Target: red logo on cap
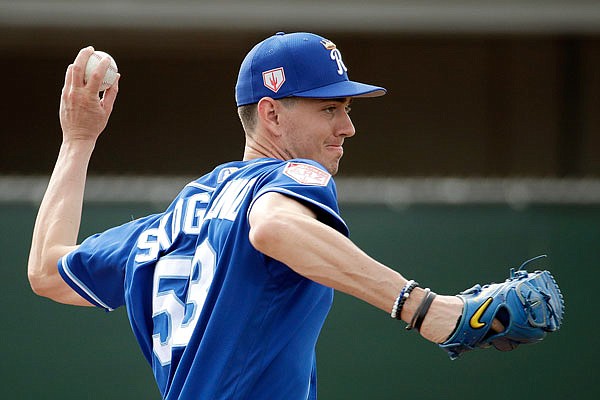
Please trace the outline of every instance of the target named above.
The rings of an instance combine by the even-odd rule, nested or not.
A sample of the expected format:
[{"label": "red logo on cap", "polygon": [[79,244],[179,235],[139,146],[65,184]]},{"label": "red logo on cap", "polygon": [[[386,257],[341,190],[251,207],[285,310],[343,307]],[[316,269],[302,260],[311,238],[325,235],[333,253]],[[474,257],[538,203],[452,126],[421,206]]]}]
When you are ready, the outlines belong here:
[{"label": "red logo on cap", "polygon": [[264,86],[276,93],[282,86],[285,81],[285,76],[284,72],[283,67],[281,67],[274,69],[262,72]]},{"label": "red logo on cap", "polygon": [[326,186],[331,178],[330,174],[316,167],[309,164],[291,162],[286,165],[283,173],[297,182],[305,185],[322,186]]}]

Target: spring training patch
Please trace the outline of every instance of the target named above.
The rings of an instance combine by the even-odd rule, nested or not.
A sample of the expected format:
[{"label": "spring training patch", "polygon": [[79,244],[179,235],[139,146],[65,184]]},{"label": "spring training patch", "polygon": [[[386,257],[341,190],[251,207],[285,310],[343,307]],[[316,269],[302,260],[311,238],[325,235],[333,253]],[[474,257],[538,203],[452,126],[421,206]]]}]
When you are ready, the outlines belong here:
[{"label": "spring training patch", "polygon": [[309,164],[301,163],[291,162],[286,165],[283,173],[297,182],[305,185],[322,186],[326,186],[331,178],[330,174],[316,167]]},{"label": "spring training patch", "polygon": [[285,75],[283,67],[279,67],[271,70],[265,71],[262,73],[264,86],[276,93],[277,93],[282,86],[285,81]]}]

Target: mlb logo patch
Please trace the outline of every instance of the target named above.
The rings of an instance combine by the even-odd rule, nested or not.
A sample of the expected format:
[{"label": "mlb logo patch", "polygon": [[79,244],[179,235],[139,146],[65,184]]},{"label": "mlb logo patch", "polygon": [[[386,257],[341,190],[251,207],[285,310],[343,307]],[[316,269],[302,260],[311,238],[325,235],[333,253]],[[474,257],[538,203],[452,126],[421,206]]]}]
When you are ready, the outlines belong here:
[{"label": "mlb logo patch", "polygon": [[270,70],[262,72],[264,86],[276,93],[282,86],[285,81],[285,75],[283,67],[280,67],[275,69]]},{"label": "mlb logo patch", "polygon": [[309,164],[291,162],[286,165],[283,173],[297,182],[304,185],[321,186],[326,186],[331,178],[330,174],[316,167]]}]

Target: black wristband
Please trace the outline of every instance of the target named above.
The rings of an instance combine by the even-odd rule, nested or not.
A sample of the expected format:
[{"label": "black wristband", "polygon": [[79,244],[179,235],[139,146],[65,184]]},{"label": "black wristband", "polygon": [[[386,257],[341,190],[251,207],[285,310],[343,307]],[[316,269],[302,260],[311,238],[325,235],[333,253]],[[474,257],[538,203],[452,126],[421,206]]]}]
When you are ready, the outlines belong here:
[{"label": "black wristband", "polygon": [[406,326],[407,330],[415,329],[419,331],[426,315],[432,303],[436,296],[437,295],[428,288],[425,291],[425,295],[421,303],[412,318],[410,324]]}]

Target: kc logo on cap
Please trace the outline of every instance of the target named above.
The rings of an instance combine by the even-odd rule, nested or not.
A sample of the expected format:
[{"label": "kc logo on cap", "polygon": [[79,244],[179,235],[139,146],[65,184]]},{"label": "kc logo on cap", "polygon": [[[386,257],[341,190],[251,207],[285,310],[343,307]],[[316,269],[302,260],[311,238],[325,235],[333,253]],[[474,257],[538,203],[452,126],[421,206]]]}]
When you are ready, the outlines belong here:
[{"label": "kc logo on cap", "polygon": [[273,69],[269,70],[262,73],[264,86],[276,93],[277,93],[282,86],[285,81],[285,75],[283,67]]},{"label": "kc logo on cap", "polygon": [[327,39],[323,39],[319,42],[326,48],[324,49],[330,50],[330,58],[337,63],[337,71],[338,75],[342,75],[349,70],[347,68],[342,60],[341,52],[338,50],[336,45],[331,41]]},{"label": "kc logo on cap", "polygon": [[337,65],[337,72],[339,75],[343,75],[348,70],[344,63],[343,64],[341,53],[338,49],[332,49],[330,55],[331,60],[332,60],[336,61]]}]

